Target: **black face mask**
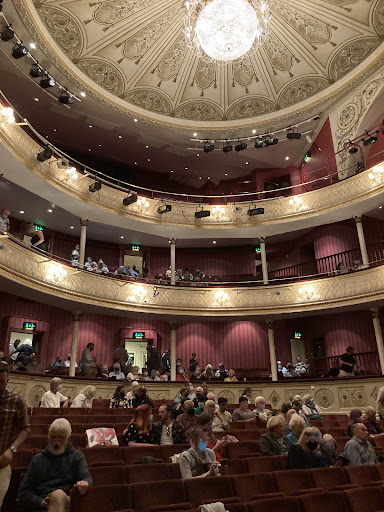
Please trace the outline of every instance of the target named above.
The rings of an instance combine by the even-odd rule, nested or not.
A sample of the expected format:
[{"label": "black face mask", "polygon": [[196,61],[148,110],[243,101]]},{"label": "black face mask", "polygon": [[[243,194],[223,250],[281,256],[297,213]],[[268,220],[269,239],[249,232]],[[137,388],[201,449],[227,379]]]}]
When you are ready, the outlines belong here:
[{"label": "black face mask", "polygon": [[190,393],[185,393],[183,396],[186,398],[188,398],[189,394]]},{"label": "black face mask", "polygon": [[120,393],[121,398],[125,398],[125,393],[123,392]]},{"label": "black face mask", "polygon": [[307,444],[308,449],[311,451],[315,450],[318,446],[318,442],[314,441],[308,441]]},{"label": "black face mask", "polygon": [[193,414],[194,416],[194,409],[190,409],[186,410],[186,412],[187,414],[192,416]]},{"label": "black face mask", "polygon": [[198,401],[202,399],[203,397],[204,396],[200,393],[197,393],[196,396],[198,400]]}]

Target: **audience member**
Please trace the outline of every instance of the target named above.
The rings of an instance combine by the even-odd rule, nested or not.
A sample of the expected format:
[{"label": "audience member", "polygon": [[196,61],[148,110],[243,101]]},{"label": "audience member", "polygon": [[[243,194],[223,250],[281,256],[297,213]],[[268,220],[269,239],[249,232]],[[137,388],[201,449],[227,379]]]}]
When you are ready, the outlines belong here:
[{"label": "audience member", "polygon": [[308,469],[318,467],[326,467],[326,463],[322,458],[318,450],[319,445],[321,442],[322,438],[320,430],[316,427],[306,427],[303,431],[297,444],[294,444],[289,448],[287,465],[287,469]]},{"label": "audience member", "polygon": [[125,392],[125,387],[123,384],[119,384],[116,388],[114,393],[110,401],[110,408],[131,408],[132,406],[132,399],[128,398]]},{"label": "audience member", "polygon": [[58,377],[54,377],[50,382],[50,390],[44,393],[42,397],[40,407],[45,408],[53,408],[68,407],[68,397],[67,397],[60,393],[62,386],[62,379]]},{"label": "audience member", "polygon": [[197,366],[195,371],[196,372],[192,373],[192,377],[191,377],[193,381],[195,381],[204,380],[204,376],[203,378],[202,373],[200,367]]},{"label": "audience member", "polygon": [[124,433],[124,445],[131,446],[136,444],[140,444],[143,446],[153,445],[152,418],[151,406],[147,404],[143,404],[138,406],[137,407],[134,416]]},{"label": "audience member", "polygon": [[82,367],[81,370],[81,374],[86,377],[90,377],[91,375],[91,368],[95,360],[91,353],[94,349],[94,343],[88,343],[84,350],[83,351],[81,359],[81,363]]},{"label": "audience member", "polygon": [[303,402],[304,402],[302,406],[303,413],[311,420],[321,420],[323,419],[321,414],[322,412],[319,406],[316,405],[311,395],[307,394],[303,396]]},{"label": "audience member", "polygon": [[139,381],[144,381],[142,382],[151,381],[154,380],[149,376],[147,367],[146,369],[145,367],[142,372],[142,374],[139,378]]},{"label": "audience member", "polygon": [[121,276],[125,276],[126,274],[125,269],[123,265],[122,265],[120,266],[119,266],[117,270],[115,270],[114,274],[117,275]]},{"label": "audience member", "polygon": [[25,365],[24,366],[24,361],[22,357],[19,356],[17,359],[15,364],[13,368],[12,369],[13,371],[22,372],[27,372],[27,369]]},{"label": "audience member", "polygon": [[[70,368],[71,356],[71,354],[68,354],[68,358],[65,362],[64,360],[64,367],[69,368]],[[75,368],[79,367],[78,366],[77,362],[75,362]]]},{"label": "audience member", "polygon": [[218,397],[218,404],[219,410],[215,410],[213,417],[212,428],[213,431],[225,431],[229,429],[232,421],[232,417],[231,413],[227,410],[227,406],[228,400],[224,397]]},{"label": "audience member", "polygon": [[375,436],[383,434],[383,430],[381,426],[379,424],[376,418],[376,410],[372,407],[368,406],[365,410],[365,415],[363,423],[367,428],[368,432],[370,436]]},{"label": "audience member", "polygon": [[209,431],[208,427],[196,427],[191,434],[191,448],[188,450],[183,452],[180,457],[180,469],[182,479],[188,479],[196,477],[201,477],[214,476],[219,474],[220,463],[216,459],[215,452],[207,447],[208,443]]},{"label": "audience member", "polygon": [[57,367],[63,367],[63,365],[62,360],[60,356],[57,356],[54,362],[50,364],[50,366]]},{"label": "audience member", "polygon": [[[297,414],[295,409],[290,409],[286,412],[285,416],[284,433],[285,437],[286,436],[291,432],[291,427],[290,429],[289,423],[291,419],[294,414]],[[303,417],[304,422],[305,424],[305,421]]]},{"label": "audience member", "polygon": [[234,369],[230,369],[228,372],[228,376],[223,380],[226,382],[238,382],[238,380],[236,376],[235,375],[235,371]]},{"label": "audience member", "polygon": [[140,368],[138,366],[134,366],[130,369],[132,370],[128,372],[127,377],[130,381],[136,381],[140,380],[140,377],[139,372]]},{"label": "audience member", "polygon": [[301,376],[301,374],[297,371],[295,370],[293,365],[291,364],[293,363],[287,363],[286,368],[286,372],[284,373],[284,377],[287,378],[297,378]]},{"label": "audience member", "polygon": [[340,366],[339,377],[346,377],[353,376],[354,374],[354,368],[356,364],[356,360],[354,356],[354,349],[352,346],[348,346],[344,354],[340,356],[341,365]]},{"label": "audience member", "polygon": [[265,398],[261,396],[257,396],[255,399],[255,407],[256,407],[253,411],[254,416],[264,423],[267,423],[269,416],[273,413],[268,409],[266,409],[266,405]]},{"label": "audience member", "polygon": [[252,389],[250,387],[246,387],[241,396],[246,396],[248,400],[249,404],[252,400]]},{"label": "audience member", "polygon": [[35,353],[34,352],[31,356],[30,361],[27,365],[26,368],[29,373],[41,374],[45,374],[45,370],[38,361]]},{"label": "audience member", "polygon": [[215,436],[212,431],[213,415],[214,414],[213,409],[214,404],[207,404],[211,401],[207,400],[205,408],[205,411],[196,419],[195,428],[201,427],[208,428],[209,433],[208,440],[207,448],[211,449],[215,452],[216,460],[221,461],[223,460],[222,454],[223,448],[229,443],[227,442],[237,441],[236,437],[230,436],[225,436],[218,440]]},{"label": "audience member", "polygon": [[123,380],[125,379],[125,375],[124,374],[121,370],[120,363],[116,362],[113,365],[113,372],[112,370],[109,374],[109,378],[111,379],[118,380]]},{"label": "audience member", "polygon": [[13,344],[10,344],[9,349],[9,356],[13,361],[17,361],[16,360],[19,355],[17,349],[21,342],[21,340],[20,339],[16,339]]},{"label": "audience member", "polygon": [[84,265],[84,266],[87,270],[91,265],[93,263],[93,259],[92,258],[88,256],[86,261]]},{"label": "audience member", "polygon": [[292,408],[294,409],[296,413],[302,417],[305,423],[305,427],[309,427],[311,426],[309,421],[302,409],[302,405],[301,401],[297,400],[294,400],[292,404]]},{"label": "audience member", "polygon": [[158,413],[161,420],[152,424],[153,443],[160,445],[185,444],[187,441],[184,428],[182,424],[173,420],[172,417],[172,406],[168,404],[164,404],[159,407]]},{"label": "audience member", "polygon": [[189,440],[196,419],[195,412],[195,406],[193,400],[186,400],[184,403],[184,412],[177,417],[176,421],[181,424],[184,428],[185,434],[187,439]]},{"label": "audience member", "polygon": [[0,430],[0,510],[11,479],[11,465],[14,455],[22,444],[24,440],[28,437],[30,424],[26,405],[22,398],[18,394],[9,392],[6,388],[8,383],[10,370],[8,365],[5,361],[0,361],[0,409],[1,413]]},{"label": "audience member", "polygon": [[132,405],[135,409],[141,405],[148,405],[153,408],[153,403],[151,399],[149,397],[147,393],[147,389],[144,387],[140,386],[135,393],[135,396],[133,400]]},{"label": "audience member", "polygon": [[324,434],[323,436],[322,443],[320,447],[320,451],[321,455],[327,466],[334,466],[340,458],[340,454],[338,450],[336,440],[329,434]]},{"label": "audience member", "polygon": [[3,208],[0,212],[0,233],[4,233],[9,232],[10,228],[10,219],[9,221],[10,210],[6,208]]},{"label": "audience member", "polygon": [[96,389],[95,386],[89,385],[88,385],[80,391],[78,395],[76,396],[71,405],[71,408],[92,408],[93,401],[95,397],[96,393]]},{"label": "audience member", "polygon": [[109,379],[109,370],[108,365],[104,364],[97,363],[96,366],[96,373],[95,378],[100,379]]},{"label": "audience member", "polygon": [[80,248],[80,244],[76,244],[74,249],[72,250],[70,259],[72,267],[78,267],[79,265]]},{"label": "audience member", "polygon": [[135,381],[132,381],[131,384],[131,391],[128,392],[126,396],[130,404],[129,408],[130,407],[133,407],[133,401],[135,398],[137,394],[140,387],[140,386],[139,382]]},{"label": "audience member", "polygon": [[161,368],[162,368],[166,371],[164,372],[169,372],[171,368],[170,359],[170,349],[166,349],[161,358]]},{"label": "audience member", "polygon": [[305,362],[302,361],[300,356],[298,356],[297,355],[296,360],[294,367],[297,373],[303,374],[307,372],[307,367],[305,363]]},{"label": "audience member", "polygon": [[115,349],[112,356],[113,366],[116,362],[120,364],[121,371],[125,374],[123,375],[126,376],[128,372],[127,364],[128,358],[128,353],[125,347],[125,342],[122,342],[120,346]]},{"label": "audience member", "polygon": [[349,422],[347,431],[349,437],[353,437],[353,428],[352,428],[355,423],[361,423],[362,421],[362,411],[358,409],[353,409],[350,411],[349,418]]},{"label": "audience member", "polygon": [[304,419],[296,413],[291,416],[289,423],[290,432],[287,436],[287,439],[291,445],[297,443],[299,439],[301,434],[305,427]]},{"label": "audience member", "polygon": [[283,415],[272,416],[272,417],[268,419],[267,426],[268,432],[260,436],[259,443],[260,451],[262,456],[266,456],[281,455],[287,454],[290,444],[284,436],[283,432],[284,426],[285,421]]},{"label": "audience member", "polygon": [[73,448],[69,441],[72,430],[69,421],[63,417],[54,420],[50,426],[48,436],[48,446],[43,452],[39,453],[32,458],[26,473],[20,486],[19,499],[24,510],[37,510],[46,509],[50,512],[62,512],[69,510],[70,504],[69,492],[76,486],[81,495],[85,494],[92,481],[84,454],[80,451]]},{"label": "audience member", "polygon": [[214,378],[213,368],[211,364],[208,364],[205,369],[205,370],[202,374],[205,380],[210,380]]},{"label": "audience member", "polygon": [[374,450],[370,442],[368,441],[369,435],[367,428],[363,423],[355,423],[352,427],[353,438],[347,442],[344,449],[344,453],[349,462],[349,465],[369,465],[379,463]]},{"label": "audience member", "polygon": [[222,380],[225,380],[228,376],[228,372],[225,368],[223,363],[220,363],[216,372],[215,373],[215,378]]},{"label": "audience member", "polygon": [[189,362],[189,370],[193,373],[194,373],[198,366],[198,361],[196,358],[196,353],[192,353],[192,356]]},{"label": "audience member", "polygon": [[182,387],[180,391],[178,396],[174,399],[173,405],[175,410],[178,411],[182,408],[185,401],[189,399],[189,389],[185,387]]},{"label": "audience member", "polygon": [[159,381],[164,382],[168,381],[168,375],[166,375],[165,370],[164,368],[159,368],[159,369],[154,379],[154,381]]},{"label": "audience member", "polygon": [[248,400],[247,396],[241,396],[239,399],[239,408],[235,409],[233,412],[232,417],[232,421],[253,421],[256,419],[255,418],[251,410],[248,409]]},{"label": "audience member", "polygon": [[157,372],[161,365],[160,362],[160,358],[155,346],[151,345],[147,347],[148,354],[147,359],[147,364],[149,375],[153,378],[155,377]]},{"label": "audience member", "polygon": [[31,237],[30,244],[31,242],[31,247],[37,249],[38,251],[42,251],[46,252],[47,249],[43,232],[40,228],[38,231],[33,223],[30,223],[26,228],[25,234]]},{"label": "audience member", "polygon": [[350,271],[346,268],[344,263],[343,262],[339,262],[336,266],[336,274],[345,274],[349,272]]},{"label": "audience member", "polygon": [[104,260],[100,259],[99,260],[97,264],[96,273],[108,273],[109,271],[108,267],[107,266],[103,261]]},{"label": "audience member", "polygon": [[277,361],[277,369],[279,376],[280,376],[284,377],[286,372],[287,372],[287,368],[283,366],[282,361],[278,360],[280,361]]},{"label": "audience member", "polygon": [[18,345],[14,352],[9,355],[11,356],[16,353],[16,357],[13,359],[15,360],[20,357],[24,360],[24,364],[28,364],[30,360],[31,355],[35,352],[35,350],[32,344],[26,343],[22,343],[24,344]]}]

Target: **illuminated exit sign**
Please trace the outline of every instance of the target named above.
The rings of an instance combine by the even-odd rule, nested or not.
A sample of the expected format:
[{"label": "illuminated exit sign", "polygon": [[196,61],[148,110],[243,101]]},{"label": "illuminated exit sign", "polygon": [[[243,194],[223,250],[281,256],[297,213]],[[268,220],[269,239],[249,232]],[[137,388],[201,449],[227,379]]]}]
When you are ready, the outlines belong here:
[{"label": "illuminated exit sign", "polygon": [[133,338],[136,339],[144,339],[145,337],[145,332],[134,332],[133,334]]},{"label": "illuminated exit sign", "polygon": [[36,330],[37,324],[32,322],[24,322],[23,325],[23,329],[26,330],[32,331]]},{"label": "illuminated exit sign", "polygon": [[301,332],[295,331],[294,334],[294,338],[296,339],[300,339],[302,338],[302,334]]},{"label": "illuminated exit sign", "polygon": [[44,228],[42,228],[44,227],[36,224],[34,226],[36,230],[41,231],[43,231]]},{"label": "illuminated exit sign", "polygon": [[141,246],[136,244],[132,244],[131,246],[131,250],[134,251],[139,251],[141,250]]}]

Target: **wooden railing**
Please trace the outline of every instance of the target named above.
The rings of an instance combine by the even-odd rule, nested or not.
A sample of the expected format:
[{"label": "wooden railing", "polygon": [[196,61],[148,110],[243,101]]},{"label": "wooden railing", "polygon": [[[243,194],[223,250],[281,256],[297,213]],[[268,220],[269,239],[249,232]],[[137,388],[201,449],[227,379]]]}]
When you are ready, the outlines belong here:
[{"label": "wooden railing", "polygon": [[[373,351],[353,354],[357,363],[357,367],[361,367],[364,371],[364,375],[381,375],[380,363],[378,353]],[[342,363],[340,359],[341,355],[337,356],[332,356],[315,358],[311,358],[311,372],[320,373],[328,373],[331,368],[339,367]]]}]

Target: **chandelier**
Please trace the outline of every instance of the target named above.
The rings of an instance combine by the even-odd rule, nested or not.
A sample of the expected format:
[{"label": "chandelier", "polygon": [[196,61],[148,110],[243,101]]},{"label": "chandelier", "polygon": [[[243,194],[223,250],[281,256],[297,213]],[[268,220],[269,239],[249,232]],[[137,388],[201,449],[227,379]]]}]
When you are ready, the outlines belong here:
[{"label": "chandelier", "polygon": [[213,62],[219,64],[224,64],[241,60],[249,52],[253,52],[263,44],[268,34],[270,16],[267,0],[185,0],[186,11],[184,21],[184,30],[187,46],[194,51],[196,56],[208,62]]}]

